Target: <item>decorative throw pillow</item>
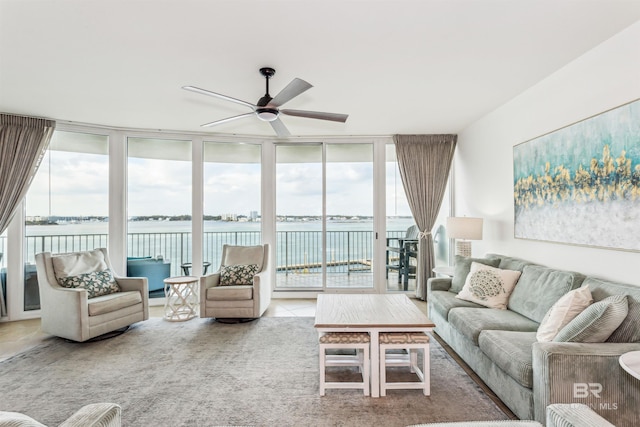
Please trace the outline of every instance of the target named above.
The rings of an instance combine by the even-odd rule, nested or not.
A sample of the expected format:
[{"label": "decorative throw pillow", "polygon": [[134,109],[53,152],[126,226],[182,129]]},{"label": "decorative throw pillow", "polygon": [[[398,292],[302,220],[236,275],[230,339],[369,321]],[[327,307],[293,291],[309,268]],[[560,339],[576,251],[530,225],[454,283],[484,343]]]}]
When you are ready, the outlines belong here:
[{"label": "decorative throw pillow", "polygon": [[509,297],[522,273],[518,271],[500,269],[473,262],[463,288],[456,297],[457,298],[473,302],[491,308],[506,309]]},{"label": "decorative throw pillow", "polygon": [[626,295],[614,295],[592,304],[583,311],[564,327],[556,336],[552,341],[559,342],[571,342],[594,343],[605,342],[624,320],[628,313],[628,304]]},{"label": "decorative throw pillow", "polygon": [[94,250],[56,255],[51,257],[55,275],[57,279],[99,271],[103,271],[108,268],[103,253],[99,248]]},{"label": "decorative throw pillow", "polygon": [[568,292],[557,301],[548,311],[542,321],[537,331],[536,336],[538,342],[548,342],[552,341],[559,331],[591,304],[593,300],[591,293],[587,285]]},{"label": "decorative throw pillow", "polygon": [[120,292],[121,288],[117,283],[109,269],[105,269],[105,270],[61,278],[58,278],[58,283],[62,286],[68,288],[81,288],[87,290],[88,294],[88,298],[92,298],[117,292]]},{"label": "decorative throw pillow", "polygon": [[258,264],[251,264],[249,265],[241,265],[221,266],[220,271],[220,286],[243,285],[252,285],[253,281],[253,277],[258,271]]},{"label": "decorative throw pillow", "polygon": [[472,258],[456,255],[455,258],[455,264],[454,273],[449,291],[451,292],[458,293],[461,291],[465,284],[466,279],[470,271],[472,263],[474,262],[494,267],[498,267],[501,259],[495,258]]}]

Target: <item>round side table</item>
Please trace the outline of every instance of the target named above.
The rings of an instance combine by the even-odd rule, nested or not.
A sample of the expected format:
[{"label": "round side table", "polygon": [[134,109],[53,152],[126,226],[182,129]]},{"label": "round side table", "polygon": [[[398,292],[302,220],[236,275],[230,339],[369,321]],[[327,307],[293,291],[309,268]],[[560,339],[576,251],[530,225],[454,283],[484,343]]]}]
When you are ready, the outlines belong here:
[{"label": "round side table", "polygon": [[164,318],[169,321],[185,321],[193,318],[197,316],[198,302],[198,286],[199,278],[191,276],[180,276],[178,277],[171,277],[164,280],[165,301]]}]

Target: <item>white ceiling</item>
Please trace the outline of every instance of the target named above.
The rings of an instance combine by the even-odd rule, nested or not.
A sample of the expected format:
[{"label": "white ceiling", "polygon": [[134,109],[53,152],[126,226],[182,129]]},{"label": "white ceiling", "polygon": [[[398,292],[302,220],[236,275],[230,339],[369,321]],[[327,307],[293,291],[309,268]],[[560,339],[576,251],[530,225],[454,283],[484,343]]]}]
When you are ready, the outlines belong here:
[{"label": "white ceiling", "polygon": [[[267,65],[277,69],[270,88],[272,97],[296,76],[315,86],[284,106],[288,108],[351,114],[346,124],[291,117],[282,117],[293,135],[389,135],[397,133],[456,133],[589,50],[640,19],[640,0],[384,0],[376,1],[334,0],[0,0],[0,111],[53,118],[57,120],[133,128],[200,131],[200,124],[248,112],[243,106],[181,90],[184,85],[197,86],[254,103],[264,94],[264,81],[257,69]],[[212,133],[274,135],[271,126],[252,117],[205,130]]]}]

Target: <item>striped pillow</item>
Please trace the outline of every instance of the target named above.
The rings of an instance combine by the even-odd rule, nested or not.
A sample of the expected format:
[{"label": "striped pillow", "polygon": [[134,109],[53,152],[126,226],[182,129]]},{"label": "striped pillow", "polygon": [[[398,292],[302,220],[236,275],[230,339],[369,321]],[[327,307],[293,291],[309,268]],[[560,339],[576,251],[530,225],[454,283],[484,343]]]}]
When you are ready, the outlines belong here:
[{"label": "striped pillow", "polygon": [[627,316],[628,312],[628,304],[626,295],[614,295],[592,304],[565,326],[560,331],[553,340],[556,342],[586,342],[594,343],[605,342],[613,332],[617,329]]}]

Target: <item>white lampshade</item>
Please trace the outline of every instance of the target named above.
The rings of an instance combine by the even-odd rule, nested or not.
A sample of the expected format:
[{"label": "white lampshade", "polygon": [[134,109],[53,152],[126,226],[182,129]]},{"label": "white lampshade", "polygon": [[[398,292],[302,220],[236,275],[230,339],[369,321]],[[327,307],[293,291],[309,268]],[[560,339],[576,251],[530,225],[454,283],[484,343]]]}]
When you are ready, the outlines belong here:
[{"label": "white lampshade", "polygon": [[483,230],[483,218],[461,217],[449,217],[447,220],[447,234],[449,238],[471,240],[482,240]]}]

